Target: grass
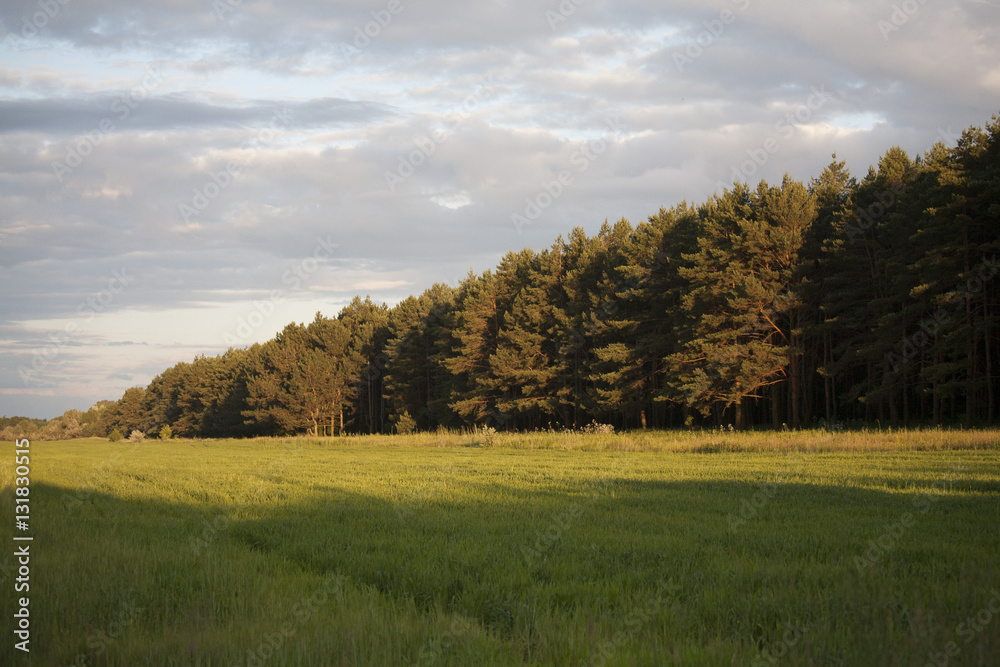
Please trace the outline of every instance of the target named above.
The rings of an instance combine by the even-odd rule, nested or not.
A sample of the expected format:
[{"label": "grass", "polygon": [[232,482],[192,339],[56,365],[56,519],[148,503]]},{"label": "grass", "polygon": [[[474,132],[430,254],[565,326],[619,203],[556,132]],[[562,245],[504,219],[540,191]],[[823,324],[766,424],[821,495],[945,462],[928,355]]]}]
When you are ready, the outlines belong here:
[{"label": "grass", "polygon": [[[905,433],[632,433],[621,435],[528,434],[496,436],[493,447],[481,448],[479,434],[426,434],[392,437],[117,443],[95,440],[32,443],[31,661],[13,649],[9,632],[0,649],[0,665],[522,665],[927,665],[992,665],[1000,663],[1000,433],[926,431]],[[1,468],[4,540],[11,545],[13,456]],[[8,555],[0,561],[5,619],[15,612]]]},{"label": "grass", "polygon": [[[785,431],[744,431],[738,432],[705,430],[677,431],[635,431],[618,434],[592,434],[577,432],[542,431],[523,433],[498,433],[491,437],[478,433],[460,434],[455,432],[423,433],[399,436],[356,436],[348,439],[368,444],[454,447],[459,446],[483,446],[489,443],[495,446],[517,449],[555,449],[588,451],[683,452],[709,453],[726,452],[866,452],[902,450],[909,451],[933,451],[1000,448],[1000,429],[959,431],[934,428],[925,430]],[[266,443],[275,439],[262,438],[257,441]]]}]

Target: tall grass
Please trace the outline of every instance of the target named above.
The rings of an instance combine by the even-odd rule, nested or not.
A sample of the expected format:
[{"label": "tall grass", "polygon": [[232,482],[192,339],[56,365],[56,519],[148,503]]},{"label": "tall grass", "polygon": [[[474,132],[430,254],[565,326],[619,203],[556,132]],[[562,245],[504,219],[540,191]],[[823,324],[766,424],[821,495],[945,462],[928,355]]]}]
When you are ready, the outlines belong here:
[{"label": "tall grass", "polygon": [[324,444],[329,446],[344,445],[439,447],[494,447],[516,449],[550,449],[580,451],[671,452],[717,453],[722,452],[852,452],[978,450],[1000,450],[1000,429],[984,430],[950,430],[935,428],[916,430],[866,430],[840,431],[817,430],[781,431],[677,430],[671,431],[629,431],[621,433],[586,433],[578,431],[544,431],[486,434],[482,431],[461,432],[443,429],[438,432],[426,432],[403,435],[359,435],[336,437],[254,438],[251,442],[264,446],[276,446],[300,443]]}]

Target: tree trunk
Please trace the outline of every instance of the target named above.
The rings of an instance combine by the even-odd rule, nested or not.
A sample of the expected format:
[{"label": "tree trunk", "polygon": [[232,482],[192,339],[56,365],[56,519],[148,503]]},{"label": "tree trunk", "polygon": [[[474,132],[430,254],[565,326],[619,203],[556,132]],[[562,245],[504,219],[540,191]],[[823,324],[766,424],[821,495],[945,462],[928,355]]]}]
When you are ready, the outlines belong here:
[{"label": "tree trunk", "polygon": [[964,421],[964,425],[966,429],[971,428],[975,404],[975,385],[976,347],[974,335],[974,325],[972,313],[972,301],[971,294],[967,294],[966,301],[967,333],[967,343],[966,347],[967,353],[966,361],[967,365],[966,390],[966,406]]},{"label": "tree trunk", "polygon": [[797,430],[800,428],[800,404],[801,382],[801,357],[796,352],[796,345],[794,342],[797,337],[793,337],[792,355],[789,363],[790,385],[790,428]]},{"label": "tree trunk", "polygon": [[830,339],[829,332],[824,332],[823,349],[823,362],[826,372],[824,372],[824,400],[826,416],[828,427],[833,423],[834,419],[832,401],[832,382],[831,367],[832,363],[830,348]]},{"label": "tree trunk", "polygon": [[[934,425],[940,426],[942,417],[938,380],[934,379],[931,386],[932,418]],[[935,333],[934,348],[935,350],[930,363],[933,365],[940,363],[940,353],[936,351],[940,338],[939,333]]]},{"label": "tree trunk", "polygon": [[369,434],[374,433],[374,379],[371,372],[371,361],[369,358],[368,371],[366,374],[367,381],[368,415],[368,422]]},{"label": "tree trunk", "polygon": [[[967,368],[966,389],[966,408],[964,422],[965,428],[971,428],[971,424],[975,399],[974,381],[975,371],[975,352],[973,330],[974,326],[972,315],[972,296],[966,282],[966,296],[965,303],[967,332],[966,357]],[[969,277],[970,273],[968,226],[964,226],[963,235],[963,249],[965,276]]]},{"label": "tree trunk", "polygon": [[992,346],[990,320],[989,301],[986,294],[988,290],[984,290],[983,306],[984,316],[985,365],[985,377],[987,392],[987,424],[992,425],[994,421],[994,385],[992,371],[993,366],[991,344]]},{"label": "tree trunk", "polygon": [[909,364],[902,364],[902,386],[903,408],[903,426],[908,428],[910,420],[909,395],[908,386]]},{"label": "tree trunk", "polygon": [[781,423],[780,412],[780,383],[777,383],[771,386],[771,416],[772,426],[774,429],[778,429]]}]

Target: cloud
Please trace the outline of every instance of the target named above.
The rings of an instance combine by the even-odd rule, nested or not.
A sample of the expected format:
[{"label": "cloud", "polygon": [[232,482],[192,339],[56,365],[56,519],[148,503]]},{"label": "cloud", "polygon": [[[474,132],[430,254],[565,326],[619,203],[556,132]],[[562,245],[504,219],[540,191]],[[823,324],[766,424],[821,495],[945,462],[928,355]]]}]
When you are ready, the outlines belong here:
[{"label": "cloud", "polygon": [[[859,176],[892,144],[918,155],[949,129],[980,125],[994,113],[1000,79],[995,3],[923,3],[912,13],[893,17],[893,6],[845,0],[815,6],[776,0],[534,2],[511,0],[458,4],[441,0],[261,1],[238,0],[68,1],[13,0],[0,6],[0,314],[8,389],[17,390],[17,374],[67,322],[94,315],[37,389],[56,392],[44,406],[113,397],[175,362],[224,350],[223,335],[277,290],[285,304],[253,337],[263,341],[291,318],[310,319],[317,309],[332,315],[357,292],[393,302],[437,282],[456,284],[470,271],[489,269],[507,250],[545,247],[577,225],[594,232],[606,218],[639,220],[682,199],[699,202],[735,179],[779,181],[784,171],[803,181],[819,173],[835,151]],[[115,271],[124,270],[136,280],[101,305]],[[520,228],[513,223],[557,187],[560,193]],[[768,139],[779,147],[760,164],[752,159]],[[0,396],[0,412],[16,398],[9,392]]]},{"label": "cloud", "polygon": [[177,96],[146,99],[146,93],[125,91],[116,95],[97,95],[84,98],[56,98],[0,100],[0,133],[27,132],[40,132],[55,136],[100,133],[102,122],[109,121],[112,129],[132,132],[151,131],[172,131],[186,129],[250,128],[265,126],[278,114],[285,114],[294,119],[296,129],[310,129],[377,121],[393,114],[393,110],[382,104],[333,98],[322,98],[303,101],[277,100],[253,100],[239,106],[230,106]]}]

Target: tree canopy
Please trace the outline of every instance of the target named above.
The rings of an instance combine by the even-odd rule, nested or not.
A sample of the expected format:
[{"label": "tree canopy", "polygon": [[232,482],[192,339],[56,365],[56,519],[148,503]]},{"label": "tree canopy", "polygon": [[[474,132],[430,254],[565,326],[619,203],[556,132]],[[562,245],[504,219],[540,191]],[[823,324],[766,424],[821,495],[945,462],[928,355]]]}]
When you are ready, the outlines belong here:
[{"label": "tree canopy", "polygon": [[954,148],[938,143],[917,159],[894,146],[859,181],[837,159],[807,185],[785,176],[781,183],[737,183],[696,206],[683,202],[634,225],[624,219],[589,236],[578,227],[543,251],[525,249],[505,255],[494,270],[470,275],[457,286],[438,284],[391,307],[357,298],[332,319],[318,313],[309,325],[291,323],[268,343],[180,363],[158,375],[146,388],[134,388],[88,421],[89,429],[156,432],[168,425],[175,436],[366,433],[481,425],[512,429],[580,426],[595,419],[625,428],[733,424],[795,427],[852,420],[899,425],[956,423],[968,426],[997,423],[1000,385],[1000,278],[1000,122],[996,117],[982,128],[969,128]]}]

